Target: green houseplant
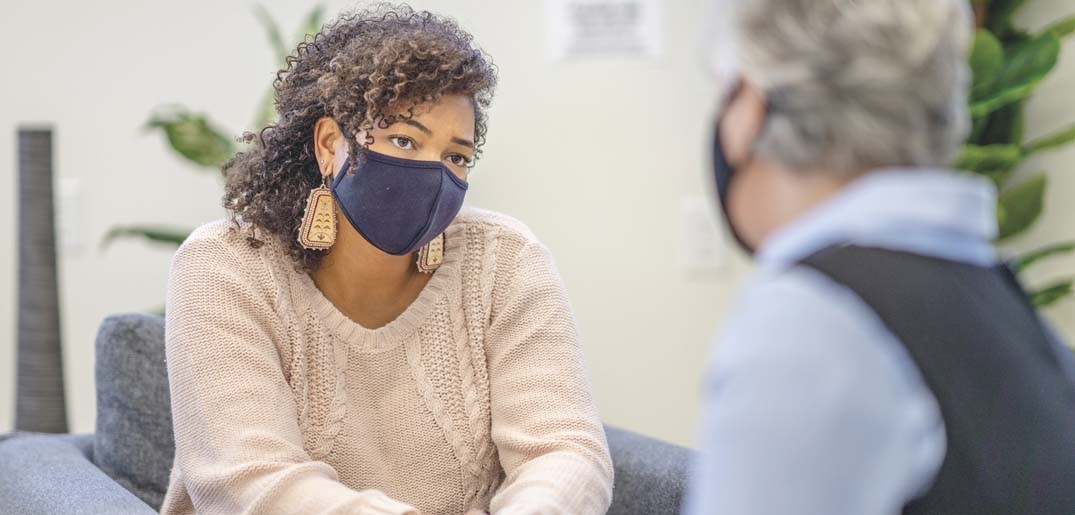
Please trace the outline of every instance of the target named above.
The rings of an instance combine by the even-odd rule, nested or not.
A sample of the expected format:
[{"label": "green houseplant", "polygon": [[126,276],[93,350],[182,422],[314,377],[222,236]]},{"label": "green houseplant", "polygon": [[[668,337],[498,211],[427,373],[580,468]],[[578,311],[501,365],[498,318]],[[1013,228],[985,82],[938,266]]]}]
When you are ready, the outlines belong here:
[{"label": "green houseplant", "polygon": [[[204,113],[197,113],[180,104],[169,104],[156,108],[143,128],[148,131],[157,131],[165,137],[172,151],[182,159],[193,165],[195,169],[206,171],[219,171],[224,163],[242,148],[236,140],[225,135],[232,132],[223,130]],[[120,238],[136,238],[177,248],[184,241],[191,231],[187,229],[158,225],[132,224],[116,226],[108,231],[102,241],[103,248]],[[286,59],[292,46],[287,46],[278,25],[261,5],[255,7],[254,13],[265,30],[277,61],[278,68],[287,68]],[[274,90],[270,87],[263,95],[257,112],[251,124],[251,129],[256,130],[266,126],[276,118]],[[324,6],[318,5],[308,13],[294,39],[296,44],[319,30],[323,22]]]},{"label": "green houseplant", "polygon": [[[1003,244],[1031,227],[1042,215],[1048,177],[1042,172],[1017,183],[1011,178],[1027,158],[1075,142],[1075,125],[1050,135],[1031,140],[1024,138],[1024,109],[1027,101],[1041,82],[1056,66],[1061,50],[1061,40],[1075,32],[1075,15],[1062,19],[1036,34],[1014,26],[1013,17],[1026,0],[972,0],[978,27],[970,58],[973,80],[969,98],[973,129],[956,163],[957,168],[984,175],[994,181],[1000,191],[998,205],[998,243]],[[1072,294],[1072,281],[1070,277],[1031,289],[1031,298],[1037,306],[1047,306]],[[1042,260],[1075,251],[1075,242],[1065,242],[1048,246],[1017,257],[1013,264],[1017,271],[1023,271]]]}]

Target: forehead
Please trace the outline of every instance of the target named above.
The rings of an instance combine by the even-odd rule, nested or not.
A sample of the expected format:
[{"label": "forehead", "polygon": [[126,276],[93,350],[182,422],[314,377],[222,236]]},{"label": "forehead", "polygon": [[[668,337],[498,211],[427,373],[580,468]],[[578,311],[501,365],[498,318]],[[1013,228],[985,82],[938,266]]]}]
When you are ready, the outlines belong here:
[{"label": "forehead", "polygon": [[[474,103],[469,97],[461,95],[445,95],[435,102],[422,103],[414,106],[412,119],[427,125],[432,124],[440,126],[446,126],[474,131],[475,117]],[[402,114],[406,110],[402,109],[395,114]]]}]

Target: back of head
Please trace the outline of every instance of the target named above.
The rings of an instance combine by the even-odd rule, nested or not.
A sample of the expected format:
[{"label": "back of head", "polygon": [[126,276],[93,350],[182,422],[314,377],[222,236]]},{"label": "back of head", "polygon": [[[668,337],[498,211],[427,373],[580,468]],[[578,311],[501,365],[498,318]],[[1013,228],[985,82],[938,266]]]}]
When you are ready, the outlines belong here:
[{"label": "back of head", "polygon": [[724,0],[733,5],[731,20],[741,73],[765,92],[769,110],[765,126],[754,150],[759,154],[795,170],[818,169],[845,175],[885,166],[943,166],[951,161],[970,128],[965,99],[970,77],[966,57],[972,33],[972,16],[966,0]]}]

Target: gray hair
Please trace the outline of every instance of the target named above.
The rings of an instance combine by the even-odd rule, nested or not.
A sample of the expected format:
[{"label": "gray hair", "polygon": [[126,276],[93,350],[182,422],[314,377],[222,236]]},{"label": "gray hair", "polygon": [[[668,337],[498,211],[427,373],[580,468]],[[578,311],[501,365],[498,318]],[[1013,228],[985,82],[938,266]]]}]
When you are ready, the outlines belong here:
[{"label": "gray hair", "polygon": [[763,90],[769,102],[769,116],[754,151],[793,169],[820,169],[847,175],[883,166],[940,166],[949,164],[970,130],[966,101],[970,73],[966,59],[973,29],[972,16],[967,0],[735,0],[733,27],[741,74]]}]

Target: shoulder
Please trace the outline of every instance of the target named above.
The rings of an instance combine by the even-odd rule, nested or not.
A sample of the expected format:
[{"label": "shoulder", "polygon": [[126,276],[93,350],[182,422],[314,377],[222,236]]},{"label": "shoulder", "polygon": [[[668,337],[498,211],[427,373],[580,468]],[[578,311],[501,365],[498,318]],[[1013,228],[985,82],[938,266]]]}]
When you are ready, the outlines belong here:
[{"label": "shoulder", "polygon": [[486,210],[468,207],[461,211],[455,222],[457,229],[465,232],[468,258],[472,264],[468,269],[481,275],[481,283],[488,289],[497,289],[503,293],[510,291],[517,293],[536,290],[562,290],[562,282],[551,252],[526,224],[508,215]]},{"label": "shoulder", "polygon": [[[720,336],[721,348],[730,358],[740,354],[797,355],[803,354],[819,361],[831,362],[831,358],[848,353],[857,354],[873,354],[881,345],[876,342],[894,339],[873,311],[851,291],[813,270],[805,267],[795,267],[785,270],[761,272],[751,279],[744,289]],[[874,342],[871,346],[859,342]]]},{"label": "shoulder", "polygon": [[244,284],[250,287],[250,291],[273,296],[276,289],[273,285],[279,275],[279,268],[282,263],[279,245],[272,237],[259,237],[262,243],[256,246],[251,244],[250,238],[253,234],[250,227],[243,224],[231,216],[206,223],[193,230],[172,257],[170,277],[172,282],[204,283],[209,287],[218,288],[228,284]]},{"label": "shoulder", "polygon": [[220,265],[234,265],[238,258],[238,238],[234,231],[231,220],[226,218],[206,223],[193,230],[182,243],[173,256],[172,263],[173,273],[179,270],[209,268]]},{"label": "shoulder", "polygon": [[[248,267],[256,267],[260,262],[273,261],[281,252],[281,246],[272,235],[263,234],[233,217],[229,216],[206,223],[193,230],[184,241],[176,253],[177,257],[204,252],[215,261],[237,261]],[[256,237],[258,244],[251,244]]]},{"label": "shoulder", "polygon": [[231,217],[225,217],[207,222],[193,230],[186,240],[221,239],[226,239],[234,237],[236,230],[242,226]]},{"label": "shoulder", "polygon": [[[762,272],[749,283],[719,336],[706,381],[704,449],[724,461],[708,460],[708,474],[727,479],[719,495],[745,502],[758,487],[749,477],[779,477],[784,484],[798,485],[787,495],[812,512],[881,513],[874,507],[900,505],[932,480],[945,454],[944,426],[937,403],[902,344],[883,325],[875,313],[850,291],[810,268],[796,267],[776,272]],[[885,488],[859,491],[853,496],[833,496],[832,488],[867,477],[886,477]],[[832,499],[842,499],[844,509],[833,509]]]},{"label": "shoulder", "polygon": [[494,266],[501,272],[506,269],[515,267],[520,261],[552,261],[551,253],[530,228],[520,220],[505,214],[477,208],[467,207],[462,210],[454,223],[467,234],[467,247],[481,247],[486,255],[482,268]]},{"label": "shoulder", "polygon": [[[719,336],[710,373],[711,386],[718,385],[723,379],[749,376],[748,382],[763,382],[757,387],[769,395],[798,399],[819,413],[827,411],[847,413],[856,412],[864,416],[886,418],[899,416],[901,412],[937,412],[936,402],[908,352],[871,309],[849,289],[806,267],[795,267],[777,272],[762,273],[749,284]],[[879,405],[892,409],[875,409]]]},{"label": "shoulder", "polygon": [[526,224],[511,216],[497,212],[468,206],[463,209],[456,218],[457,223],[477,231],[489,234],[494,237],[521,244],[540,244],[538,238]]}]

